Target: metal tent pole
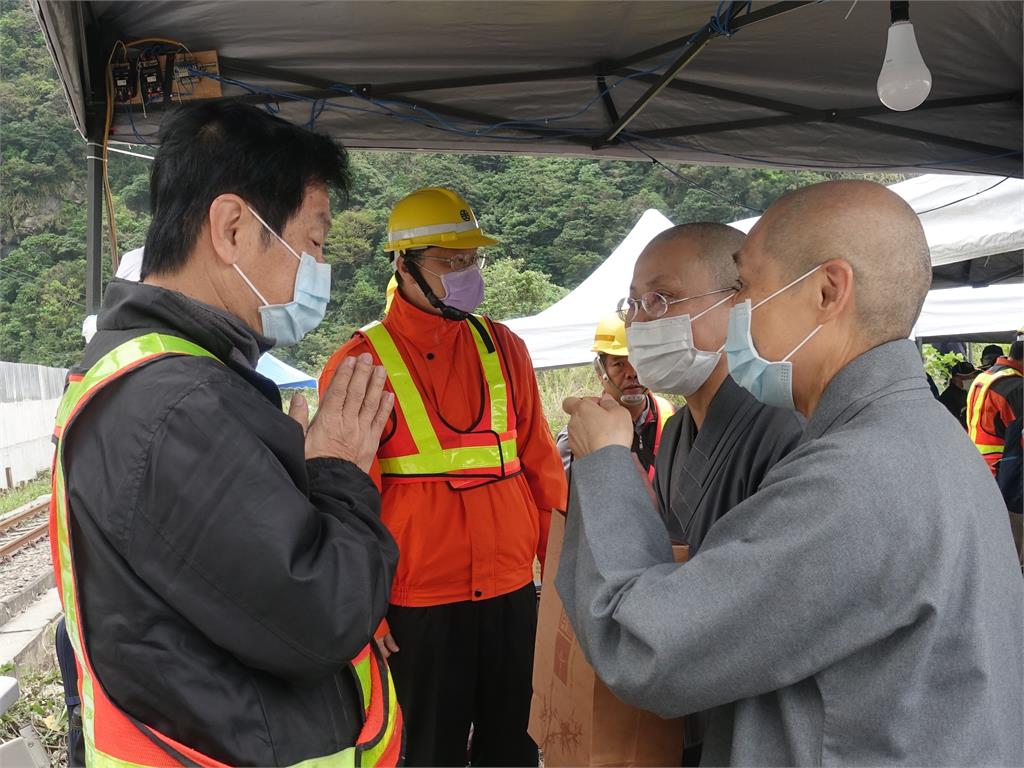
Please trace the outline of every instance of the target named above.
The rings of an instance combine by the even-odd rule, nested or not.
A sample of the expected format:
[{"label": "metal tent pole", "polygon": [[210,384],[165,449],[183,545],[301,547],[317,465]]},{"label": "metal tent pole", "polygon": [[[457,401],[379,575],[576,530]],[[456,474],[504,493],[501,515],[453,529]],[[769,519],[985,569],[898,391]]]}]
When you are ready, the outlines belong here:
[{"label": "metal tent pole", "polygon": [[102,298],[102,237],[103,215],[103,168],[102,146],[96,142],[87,140],[86,148],[87,178],[86,292],[86,306],[88,314],[97,314]]}]

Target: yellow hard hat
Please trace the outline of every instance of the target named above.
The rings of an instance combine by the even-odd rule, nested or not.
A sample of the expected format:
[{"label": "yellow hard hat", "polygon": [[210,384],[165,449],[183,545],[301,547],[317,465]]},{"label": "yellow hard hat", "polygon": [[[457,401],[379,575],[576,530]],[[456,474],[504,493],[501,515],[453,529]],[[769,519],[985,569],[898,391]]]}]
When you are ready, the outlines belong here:
[{"label": "yellow hard hat", "polygon": [[483,234],[472,208],[461,196],[450,190],[442,188],[425,188],[407,195],[395,205],[388,222],[388,240],[384,250],[390,252],[434,246],[455,249],[467,249],[495,245],[497,241]]},{"label": "yellow hard hat", "polygon": [[389,311],[398,285],[396,277],[393,274],[388,284],[386,290],[386,296],[385,315]]},{"label": "yellow hard hat", "polygon": [[595,333],[592,351],[599,354],[607,354],[617,356],[628,356],[628,350],[625,323],[615,312],[602,318],[598,324]]}]

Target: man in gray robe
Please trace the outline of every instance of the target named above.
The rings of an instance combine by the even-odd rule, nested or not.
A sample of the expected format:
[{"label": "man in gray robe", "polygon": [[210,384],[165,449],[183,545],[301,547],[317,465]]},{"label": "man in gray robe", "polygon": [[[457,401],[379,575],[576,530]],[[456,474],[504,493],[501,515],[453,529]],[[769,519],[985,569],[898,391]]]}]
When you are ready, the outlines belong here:
[{"label": "man in gray robe", "polygon": [[701,222],[675,226],[659,234],[648,244],[636,262],[625,311],[629,337],[636,342],[633,357],[641,383],[654,390],[685,396],[687,405],[666,423],[656,458],[653,483],[671,540],[687,544],[692,558],[714,522],[756,490],[768,469],[795,447],[803,431],[803,420],[794,411],[764,405],[730,379],[725,356],[719,352],[725,342],[729,313],[738,277],[733,257],[743,244],[744,234],[728,225]]},{"label": "man in gray robe", "polygon": [[571,399],[565,404],[575,462],[564,548],[556,584],[581,645],[598,674],[625,701],[668,717],[713,708],[702,764],[775,765],[1022,765],[1021,723],[1024,719],[1024,584],[1015,563],[1004,507],[987,467],[962,430],[928,391],[915,346],[907,340],[930,284],[930,261],[920,222],[904,201],[878,184],[840,180],[810,187],[780,198],[756,225],[737,256],[741,284],[726,346],[733,378],[768,403],[791,404],[809,419],[801,444],[768,472],[757,491],[714,525],[691,561],[674,565],[665,528],[629,458],[630,420],[614,402]]}]

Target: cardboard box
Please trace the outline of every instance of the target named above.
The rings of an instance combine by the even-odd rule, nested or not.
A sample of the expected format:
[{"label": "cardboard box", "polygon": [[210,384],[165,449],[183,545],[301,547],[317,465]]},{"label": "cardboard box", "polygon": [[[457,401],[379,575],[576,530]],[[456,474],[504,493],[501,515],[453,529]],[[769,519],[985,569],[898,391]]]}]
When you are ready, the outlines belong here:
[{"label": "cardboard box", "polygon": [[[554,584],[563,543],[565,518],[555,512],[552,516],[545,567],[547,583],[542,592],[539,611],[533,678],[533,694],[528,731],[543,751],[545,768],[560,768],[564,766],[679,766],[682,758],[684,719],[664,720],[655,714],[625,705],[600,680],[586,662]],[[686,562],[687,547],[673,547],[677,562]]]}]

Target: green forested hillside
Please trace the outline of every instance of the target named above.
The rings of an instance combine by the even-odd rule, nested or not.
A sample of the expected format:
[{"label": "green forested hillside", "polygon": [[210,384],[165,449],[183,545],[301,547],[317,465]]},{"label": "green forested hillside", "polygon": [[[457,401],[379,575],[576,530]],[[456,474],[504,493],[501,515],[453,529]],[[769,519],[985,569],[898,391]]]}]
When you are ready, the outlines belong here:
[{"label": "green forested hillside", "polygon": [[[674,221],[712,220],[726,222],[753,215],[749,207],[762,210],[782,192],[826,177],[819,173],[716,167],[685,167],[678,170],[698,188],[649,163],[521,156],[420,154],[353,152],[354,185],[348,207],[335,212],[327,257],[334,265],[333,301],[324,324],[297,347],[280,351],[282,358],[315,373],[329,353],[358,326],[378,317],[390,272],[382,247],[389,208],[401,196],[421,186],[450,185],[469,198],[487,230],[502,242],[488,252],[486,311],[500,318],[532,313],[553,302],[577,284],[614,249],[646,208],[658,208]],[[0,0],[0,197],[0,359],[64,366],[75,361],[82,347],[80,328],[84,314],[85,192],[84,142],[72,128],[64,98],[33,16],[24,0]],[[122,252],[143,242],[148,220],[148,161],[111,154],[110,169]]]}]

